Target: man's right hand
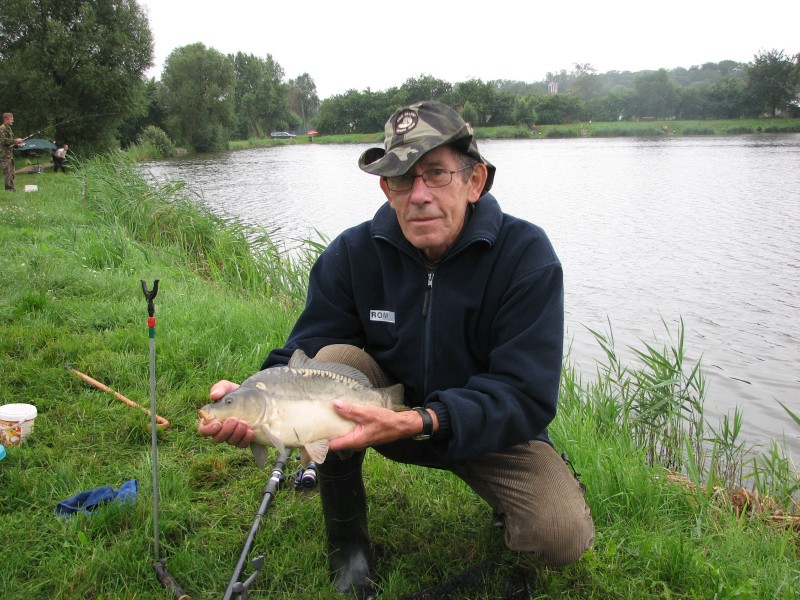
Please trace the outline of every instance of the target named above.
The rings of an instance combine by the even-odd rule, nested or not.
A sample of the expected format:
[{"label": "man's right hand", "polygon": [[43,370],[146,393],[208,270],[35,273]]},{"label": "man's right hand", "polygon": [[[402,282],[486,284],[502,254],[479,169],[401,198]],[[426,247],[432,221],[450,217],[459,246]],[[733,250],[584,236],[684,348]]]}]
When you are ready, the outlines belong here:
[{"label": "man's right hand", "polygon": [[[229,417],[222,422],[214,421],[207,423],[200,422],[198,426],[198,434],[208,436],[218,443],[224,442],[240,448],[247,448],[254,439],[255,433],[245,422],[234,417]],[[238,388],[238,384],[225,380],[221,380],[212,386],[210,390],[210,400],[216,401]]]}]

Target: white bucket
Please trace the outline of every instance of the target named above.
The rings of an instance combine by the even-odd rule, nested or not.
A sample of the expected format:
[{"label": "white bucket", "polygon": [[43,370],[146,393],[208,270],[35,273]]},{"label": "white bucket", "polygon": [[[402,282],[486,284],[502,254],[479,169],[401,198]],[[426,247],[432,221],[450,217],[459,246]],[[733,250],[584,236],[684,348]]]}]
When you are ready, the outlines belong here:
[{"label": "white bucket", "polygon": [[24,191],[27,192],[34,192],[38,191],[38,185],[25,185],[24,187]]},{"label": "white bucket", "polygon": [[36,407],[30,404],[17,403],[0,406],[0,442],[4,445],[20,445],[26,437],[32,433],[37,412]]}]

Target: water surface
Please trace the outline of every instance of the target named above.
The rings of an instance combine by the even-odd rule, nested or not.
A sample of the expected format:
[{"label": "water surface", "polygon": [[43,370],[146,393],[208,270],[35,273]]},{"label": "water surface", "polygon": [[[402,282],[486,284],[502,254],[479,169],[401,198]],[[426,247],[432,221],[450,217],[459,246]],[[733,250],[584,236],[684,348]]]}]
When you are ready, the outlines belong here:
[{"label": "water surface", "polygon": [[[498,169],[493,191],[505,211],[541,225],[550,237],[565,267],[567,334],[573,359],[589,378],[597,360],[605,357],[588,329],[613,333],[619,354],[632,361],[628,346],[643,347],[641,340],[661,346],[671,345],[665,326],[675,335],[681,318],[685,325],[688,363],[701,359],[708,381],[706,409],[712,425],[739,406],[745,414],[745,434],[751,442],[764,444],[774,437],[785,440],[795,457],[800,457],[800,430],[777,403],[778,399],[800,415],[800,247],[797,230],[800,213],[800,134],[727,137],[485,141],[481,150]],[[205,157],[146,164],[155,177],[185,179],[212,208],[265,226],[290,249],[318,231],[330,236],[371,217],[384,200],[376,178],[357,169],[357,158],[368,145],[314,145],[245,150]]]}]

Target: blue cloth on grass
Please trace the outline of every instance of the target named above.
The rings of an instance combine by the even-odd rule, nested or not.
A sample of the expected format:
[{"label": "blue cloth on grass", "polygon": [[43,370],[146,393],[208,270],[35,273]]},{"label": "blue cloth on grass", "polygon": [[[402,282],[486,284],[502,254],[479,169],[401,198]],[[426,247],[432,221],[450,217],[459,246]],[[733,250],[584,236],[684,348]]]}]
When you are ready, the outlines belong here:
[{"label": "blue cloth on grass", "polygon": [[89,510],[93,509],[103,502],[113,501],[126,502],[135,502],[138,491],[138,481],[133,479],[123,483],[117,491],[110,486],[105,486],[80,493],[72,497],[59,502],[55,510],[57,515],[68,516],[78,512],[82,512],[86,514],[90,514]]}]

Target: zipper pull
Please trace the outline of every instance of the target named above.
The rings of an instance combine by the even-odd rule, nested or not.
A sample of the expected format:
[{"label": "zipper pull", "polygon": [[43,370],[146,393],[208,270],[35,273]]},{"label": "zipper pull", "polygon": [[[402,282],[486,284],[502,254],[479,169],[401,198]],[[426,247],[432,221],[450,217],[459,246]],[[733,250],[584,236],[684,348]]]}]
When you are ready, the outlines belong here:
[{"label": "zipper pull", "polygon": [[422,314],[423,318],[427,318],[432,287],[434,272],[428,272],[428,281],[424,296],[423,307]]}]

